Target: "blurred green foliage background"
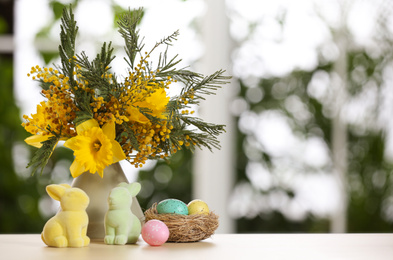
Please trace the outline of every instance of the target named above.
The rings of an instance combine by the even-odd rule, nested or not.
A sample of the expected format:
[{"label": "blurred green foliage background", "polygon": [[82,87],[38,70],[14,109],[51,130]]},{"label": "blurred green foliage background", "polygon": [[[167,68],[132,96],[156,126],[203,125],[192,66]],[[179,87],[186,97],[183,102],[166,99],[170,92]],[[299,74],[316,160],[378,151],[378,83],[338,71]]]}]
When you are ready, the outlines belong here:
[{"label": "blurred green foliage background", "polygon": [[[64,177],[52,173],[58,165],[68,166],[73,159],[70,151],[63,148],[57,148],[42,176],[38,175],[30,176],[28,171],[19,171],[18,154],[29,151],[31,155],[34,148],[27,147],[22,140],[28,136],[21,126],[21,114],[14,101],[13,74],[13,53],[1,53],[0,61],[0,159],[0,233],[39,233],[49,216],[42,213],[42,209],[51,205],[45,198],[45,186],[49,184],[64,181]],[[347,125],[348,155],[347,175],[348,183],[347,232],[393,232],[393,221],[386,216],[386,207],[391,201],[393,182],[393,164],[384,157],[386,134],[383,130],[376,128],[369,122],[363,122],[362,126],[351,124]],[[308,87],[315,76],[319,73],[331,74],[334,64],[323,59],[321,54],[317,67],[309,71],[297,70],[282,77],[270,77],[258,79],[257,87],[263,92],[263,98],[256,102],[247,98],[247,93],[251,88],[246,81],[239,80],[240,90],[237,97],[247,103],[247,111],[257,115],[269,111],[278,112],[288,120],[294,133],[303,138],[318,137],[330,148],[332,147],[332,120],[323,102],[309,93]],[[139,172],[138,179],[144,189],[137,197],[143,209],[150,207],[153,203],[169,197],[177,198],[186,202],[191,200],[192,164],[192,155],[187,149],[179,152],[168,162],[158,161],[153,167]],[[326,217],[319,217],[310,212],[300,220],[289,219],[284,213],[268,205],[267,209],[251,216],[237,216],[236,229],[238,233],[263,232],[330,232],[331,220]],[[281,191],[290,202],[297,196],[296,191],[286,186],[273,186],[268,189],[255,188],[246,171],[249,162],[259,163],[268,169],[271,175],[275,174],[275,156],[259,145],[254,133],[237,128],[237,143],[236,182],[235,188],[241,184],[248,183],[254,193],[264,196]],[[382,56],[374,57],[369,55],[367,50],[361,49],[352,50],[347,53],[348,94],[353,97],[360,93],[367,82],[373,81],[378,87],[377,95],[385,95],[380,89],[385,67],[391,63],[393,50],[389,39],[383,38],[384,44],[388,46]],[[0,35],[13,34],[13,1],[1,1],[0,6]],[[288,106],[289,99],[298,99],[310,116],[306,122],[299,119]],[[45,37],[58,18],[64,5],[58,1],[50,1],[55,20],[38,33],[37,37]],[[57,55],[52,52],[40,52],[44,61],[49,64]],[[306,167],[299,170],[306,174],[317,173],[320,169]],[[360,67],[364,73],[361,80],[355,76]],[[123,11],[121,6],[113,5],[116,13]],[[235,115],[235,121],[240,125],[241,115]],[[253,150],[254,158],[248,155],[250,149]],[[328,165],[326,171],[332,170],[333,165]],[[373,117],[379,117],[377,108]]]}]

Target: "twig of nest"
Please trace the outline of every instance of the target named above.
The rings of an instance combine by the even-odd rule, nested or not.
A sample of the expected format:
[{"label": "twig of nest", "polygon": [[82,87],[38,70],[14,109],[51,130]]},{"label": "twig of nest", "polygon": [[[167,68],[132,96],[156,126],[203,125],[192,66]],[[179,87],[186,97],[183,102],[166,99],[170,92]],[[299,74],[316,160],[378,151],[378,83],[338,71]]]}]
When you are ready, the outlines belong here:
[{"label": "twig of nest", "polygon": [[145,220],[146,222],[152,219],[156,219],[164,222],[167,226],[170,232],[168,242],[195,242],[203,240],[212,236],[219,225],[218,216],[211,211],[208,215],[196,214],[190,215],[168,214],[158,214],[156,207],[157,207],[157,203],[154,203],[151,208],[145,211]]}]

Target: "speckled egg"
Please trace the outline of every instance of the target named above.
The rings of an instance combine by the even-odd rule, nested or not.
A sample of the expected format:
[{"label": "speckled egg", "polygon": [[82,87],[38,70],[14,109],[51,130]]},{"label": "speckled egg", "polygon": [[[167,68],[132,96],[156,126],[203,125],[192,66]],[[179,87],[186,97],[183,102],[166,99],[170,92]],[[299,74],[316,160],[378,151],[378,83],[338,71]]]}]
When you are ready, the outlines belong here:
[{"label": "speckled egg", "polygon": [[157,212],[160,214],[175,214],[188,215],[188,209],[187,205],[183,202],[179,200],[175,199],[168,199],[161,201],[157,206]]},{"label": "speckled egg", "polygon": [[191,201],[188,205],[187,204],[188,208],[189,215],[196,214],[201,214],[208,215],[209,213],[209,208],[207,204],[204,201],[198,199]]},{"label": "speckled egg", "polygon": [[143,240],[147,243],[152,246],[159,246],[163,244],[168,240],[169,236],[170,233],[168,228],[165,223],[159,220],[153,219],[145,223],[142,228],[141,233]]}]

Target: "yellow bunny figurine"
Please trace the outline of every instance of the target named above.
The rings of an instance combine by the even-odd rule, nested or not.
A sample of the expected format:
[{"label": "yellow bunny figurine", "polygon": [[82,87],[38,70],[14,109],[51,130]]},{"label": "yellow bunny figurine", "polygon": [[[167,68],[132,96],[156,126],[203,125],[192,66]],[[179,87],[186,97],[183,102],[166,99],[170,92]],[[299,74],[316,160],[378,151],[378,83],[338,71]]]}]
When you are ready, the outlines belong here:
[{"label": "yellow bunny figurine", "polygon": [[88,221],[88,215],[85,211],[89,203],[89,198],[84,191],[78,188],[73,188],[67,184],[61,184],[59,185],[54,184],[46,186],[47,193],[54,199],[60,202],[61,210],[53,217],[47,221],[41,234],[41,238],[46,245],[54,247],[81,247],[89,245],[90,241],[89,237],[86,236]]}]

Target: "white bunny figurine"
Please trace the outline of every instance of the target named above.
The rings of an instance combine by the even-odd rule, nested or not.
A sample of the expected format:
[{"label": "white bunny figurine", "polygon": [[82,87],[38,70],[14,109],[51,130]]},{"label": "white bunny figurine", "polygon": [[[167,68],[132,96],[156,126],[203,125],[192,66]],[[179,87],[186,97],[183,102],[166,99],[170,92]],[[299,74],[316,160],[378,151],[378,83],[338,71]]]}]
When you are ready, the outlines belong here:
[{"label": "white bunny figurine", "polygon": [[89,198],[84,191],[78,188],[73,188],[67,184],[61,184],[59,185],[54,184],[46,186],[47,193],[54,199],[60,201],[61,210],[53,217],[47,221],[41,234],[41,238],[46,245],[56,247],[81,247],[89,245],[90,241],[89,237],[86,236],[88,221],[88,215],[85,211],[89,203]]},{"label": "white bunny figurine", "polygon": [[127,243],[136,243],[141,232],[141,221],[131,212],[132,198],[139,193],[141,189],[141,185],[137,182],[129,184],[123,182],[111,190],[108,199],[109,208],[105,216],[105,231],[106,235],[104,240],[106,244],[112,244],[123,245]]}]

